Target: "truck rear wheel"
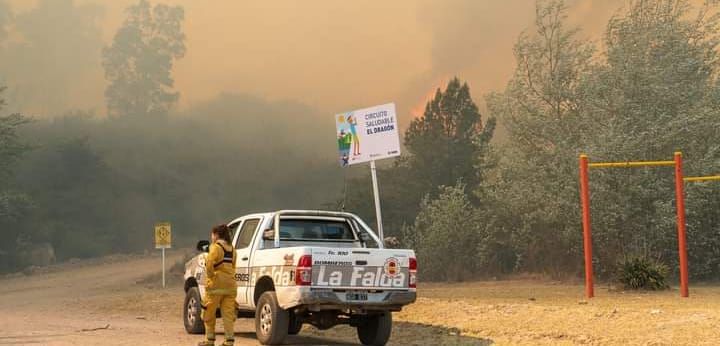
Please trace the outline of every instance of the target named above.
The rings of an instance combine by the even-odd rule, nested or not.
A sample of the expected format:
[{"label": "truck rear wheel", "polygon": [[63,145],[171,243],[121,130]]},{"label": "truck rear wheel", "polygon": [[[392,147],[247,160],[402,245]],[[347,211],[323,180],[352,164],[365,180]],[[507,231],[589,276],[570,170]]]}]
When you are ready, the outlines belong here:
[{"label": "truck rear wheel", "polygon": [[259,299],[257,304],[257,308],[255,316],[256,334],[259,342],[264,345],[273,345],[282,343],[288,334],[289,328],[289,315],[288,311],[281,308],[278,304],[275,291],[269,291],[262,294]]},{"label": "truck rear wheel", "polygon": [[357,328],[357,331],[359,339],[363,345],[381,346],[386,344],[390,337],[392,329],[392,316],[391,312],[384,312],[384,313],[366,316]]},{"label": "truck rear wheel", "polygon": [[197,287],[190,287],[186,293],[184,304],[183,320],[186,331],[190,334],[204,334],[205,332],[204,324],[201,315],[202,307],[200,294]]}]

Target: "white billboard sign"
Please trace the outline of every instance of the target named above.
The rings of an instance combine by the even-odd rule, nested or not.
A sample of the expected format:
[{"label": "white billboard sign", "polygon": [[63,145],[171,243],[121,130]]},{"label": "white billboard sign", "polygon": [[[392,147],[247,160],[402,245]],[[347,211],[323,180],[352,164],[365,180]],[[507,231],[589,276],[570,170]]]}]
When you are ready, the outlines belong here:
[{"label": "white billboard sign", "polygon": [[394,102],[382,105],[376,106],[338,114],[335,115],[336,125],[336,131],[340,165],[345,166],[392,157],[400,156],[400,146],[396,113]]}]

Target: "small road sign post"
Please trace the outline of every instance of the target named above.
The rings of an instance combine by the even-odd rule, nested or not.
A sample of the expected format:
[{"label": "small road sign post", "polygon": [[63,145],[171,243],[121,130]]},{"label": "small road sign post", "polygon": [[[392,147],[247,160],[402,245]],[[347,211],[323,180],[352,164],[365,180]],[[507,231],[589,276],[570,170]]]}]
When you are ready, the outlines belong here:
[{"label": "small road sign post", "polygon": [[162,249],[162,287],[165,288],[166,286],[165,269],[165,249],[171,248],[171,242],[172,238],[171,233],[171,224],[168,222],[163,222],[155,224],[154,235],[155,233],[155,249]]}]

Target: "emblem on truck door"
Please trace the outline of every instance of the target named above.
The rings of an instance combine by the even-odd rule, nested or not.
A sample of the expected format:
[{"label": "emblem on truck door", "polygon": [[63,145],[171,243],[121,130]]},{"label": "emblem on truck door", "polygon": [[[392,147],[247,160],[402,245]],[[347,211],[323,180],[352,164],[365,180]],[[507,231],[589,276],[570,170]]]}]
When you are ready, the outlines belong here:
[{"label": "emblem on truck door", "polygon": [[400,272],[399,268],[399,264],[397,259],[393,257],[387,259],[384,265],[384,267],[385,275],[389,277],[394,278]]}]

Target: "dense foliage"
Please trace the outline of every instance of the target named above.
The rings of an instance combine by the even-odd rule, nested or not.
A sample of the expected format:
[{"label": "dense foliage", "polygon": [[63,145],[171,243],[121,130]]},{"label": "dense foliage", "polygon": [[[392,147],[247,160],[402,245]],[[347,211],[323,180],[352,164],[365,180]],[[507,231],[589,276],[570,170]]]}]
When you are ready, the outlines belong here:
[{"label": "dense foliage", "polygon": [[[3,230],[23,235],[22,242],[53,244],[58,260],[74,257],[87,257],[116,252],[135,251],[152,248],[152,224],[163,220],[172,221],[176,246],[188,246],[207,236],[210,226],[245,213],[285,208],[319,208],[341,188],[342,174],[333,159],[332,130],[292,131],[302,126],[302,117],[315,116],[312,109],[293,103],[277,104],[241,95],[224,95],[217,99],[194,107],[174,117],[150,119],[129,118],[103,119],[84,114],[70,114],[50,120],[38,120],[23,127],[22,135],[32,148],[16,166],[13,186],[27,195],[34,207],[24,218],[24,222]],[[238,117],[235,110],[241,110],[243,117]],[[312,152],[311,148],[327,148]]]},{"label": "dense foliage", "polygon": [[130,6],[126,10],[128,17],[114,36],[112,45],[103,49],[103,65],[109,85],[105,92],[109,116],[135,116],[140,117],[166,115],[179,98],[179,93],[172,90],[174,82],[171,72],[174,60],[181,58],[185,55],[185,35],[182,29],[184,11],[182,7],[158,4],[153,7],[147,0],[141,0],[138,4]]},{"label": "dense foliage", "polygon": [[[568,27],[562,0],[538,1],[535,24],[519,37],[514,47],[516,70],[503,90],[484,96],[488,110],[482,116],[467,84],[456,77],[438,89],[421,116],[412,121],[404,134],[403,157],[380,164],[378,172],[386,235],[398,237],[403,245],[416,248],[424,280],[464,280],[520,272],[534,272],[559,276],[580,275],[583,265],[578,186],[578,155],[586,152],[592,161],[668,160],[676,150],[684,152],[686,176],[720,173],[720,144],[712,140],[720,135],[720,97],[718,49],[720,42],[720,7],[714,2],[695,8],[686,0],[631,0],[609,21],[600,43],[588,41],[581,31]],[[106,94],[110,118],[100,118],[83,111],[31,122],[19,115],[0,116],[0,217],[2,271],[29,264],[29,244],[45,244],[58,259],[149,249],[153,222],[171,220],[179,241],[187,245],[205,233],[209,225],[245,212],[286,208],[338,208],[360,213],[372,225],[374,208],[367,166],[340,169],[335,163],[332,130],[306,122],[317,117],[317,111],[299,103],[270,101],[229,93],[179,112],[173,108],[180,96],[173,88],[172,67],[185,53],[182,8],[151,4],[143,0],[128,9],[127,18],[101,56],[109,85]],[[664,276],[677,274],[677,245],[672,171],[663,168],[591,171],[591,195],[596,274],[609,280],[619,273],[628,287],[665,287]],[[720,279],[720,183],[686,185],[690,275],[695,279]],[[0,41],[10,20],[32,23],[41,13],[16,19],[0,10]],[[74,9],[75,22],[92,29],[93,11]],[[32,48],[15,44],[4,44],[3,57],[12,57]],[[492,141],[497,121],[506,136]],[[52,7],[49,1],[40,1],[39,12]],[[22,25],[28,36],[33,37],[32,25]],[[79,43],[98,39],[91,34]]]},{"label": "dense foliage", "polygon": [[[510,143],[506,146],[508,159],[499,172],[497,201],[519,215],[520,222],[510,221],[505,228],[525,242],[517,244],[518,270],[569,272],[581,270],[577,179],[577,158],[579,153],[587,153],[593,161],[609,161],[670,159],[675,150],[683,151],[687,162],[686,171],[695,176],[718,171],[718,145],[709,139],[717,136],[719,120],[717,109],[717,75],[718,17],[710,14],[712,8],[702,7],[696,16],[691,16],[691,7],[684,1],[632,1],[627,9],[609,22],[600,59],[592,60],[593,50],[573,31],[563,27],[563,6],[559,1],[538,9],[537,34],[522,37],[516,46],[517,72],[505,92],[491,96],[488,101],[494,115],[505,121],[510,134]],[[650,252],[675,269],[677,258],[672,171],[660,169],[592,171],[591,180],[595,253],[600,275],[609,277],[618,258]],[[707,200],[688,192],[688,210],[692,213],[690,247],[696,258],[718,258],[697,248],[702,243],[720,244],[716,236],[718,224],[708,224],[715,218]],[[692,262],[692,276],[716,278],[720,271],[716,264]],[[718,187],[708,186],[688,189],[711,189],[717,193]],[[705,229],[697,228],[695,222],[705,222]]]},{"label": "dense foliage", "polygon": [[[378,174],[383,190],[381,194],[387,229],[386,235],[397,236],[403,227],[414,223],[422,200],[428,196],[434,198],[447,186],[453,186],[460,183],[469,191],[477,190],[484,178],[483,174],[492,164],[490,157],[490,144],[495,128],[495,119],[489,118],[484,125],[478,108],[471,97],[469,86],[454,77],[447,85],[445,90],[437,89],[435,95],[428,103],[422,116],[413,120],[404,135],[405,155],[389,167],[382,168]],[[348,183],[346,208],[355,210],[367,218],[373,219],[374,215],[370,185],[369,176],[354,178]],[[471,192],[468,197],[475,201],[475,197]]]},{"label": "dense foliage", "polygon": [[[529,271],[561,276],[581,273],[583,260],[577,175],[579,154],[587,153],[593,161],[610,161],[671,159],[674,151],[683,151],[687,175],[712,174],[720,170],[719,146],[711,139],[717,137],[720,126],[718,110],[718,26],[717,5],[709,4],[694,9],[687,1],[641,0],[631,2],[609,21],[602,45],[595,45],[583,38],[578,30],[567,28],[563,1],[539,1],[534,28],[522,34],[515,45],[516,71],[504,91],[486,96],[490,116],[498,118],[509,136],[491,150],[453,157],[448,162],[432,157],[430,167],[417,165],[405,179],[407,188],[398,194],[407,197],[423,181],[422,176],[443,176],[434,185],[456,185],[450,178],[470,184],[437,194],[435,190],[422,189],[426,196],[412,225],[405,227],[406,242],[417,248],[421,263],[428,263],[426,278],[443,280]],[[650,254],[677,274],[677,242],[672,170],[657,169],[599,170],[591,171],[592,213],[596,274],[610,280],[618,270],[618,259]],[[717,200],[720,187],[709,183],[687,186],[688,235],[692,278],[709,279],[720,277]],[[413,143],[428,143],[421,151],[428,157],[448,152],[437,137],[439,132],[421,131],[415,122],[404,136],[410,153],[402,163],[386,170],[388,175],[404,164],[418,162]],[[463,260],[463,273],[439,259],[449,248]],[[455,169],[475,160],[486,162],[471,172]],[[465,199],[458,198],[458,191],[465,191]],[[438,108],[431,101],[427,109]],[[472,221],[466,225],[460,216]]]},{"label": "dense foliage", "polygon": [[[460,280],[472,278],[478,267],[476,247],[478,243],[477,239],[481,224],[468,199],[463,185],[455,187],[442,188],[437,199],[431,200],[427,197],[422,201],[419,213],[413,226],[407,229],[404,236],[407,245],[415,249],[418,257],[422,259],[423,271],[424,276],[441,280]],[[440,256],[444,253],[453,255]]]},{"label": "dense foliage", "polygon": [[[21,115],[16,113],[8,115],[0,115],[0,230],[4,230],[0,234],[5,239],[16,239],[19,234],[13,227],[18,224],[31,207],[30,201],[26,194],[14,189],[11,182],[13,175],[13,169],[17,162],[28,149],[20,140],[18,132],[20,127],[29,121]],[[3,241],[0,245],[0,271],[9,269],[14,267],[15,244],[11,241]],[[5,100],[0,97],[0,112],[5,104]],[[6,88],[0,87],[0,95]]]},{"label": "dense foliage", "polygon": [[173,226],[175,246],[188,246],[207,236],[210,226],[246,213],[286,208],[323,208],[342,186],[342,172],[334,162],[333,129],[309,125],[307,119],[317,118],[318,111],[299,103],[284,101],[273,102],[240,94],[223,94],[180,112],[171,110],[179,94],[172,90],[171,63],[183,53],[182,8],[140,2],[127,10],[128,17],[103,55],[109,84],[107,92],[111,117],[99,117],[83,110],[32,121],[15,114],[0,117],[0,238],[0,271],[76,257],[92,257],[110,253],[149,250],[153,245],[152,231],[154,222],[171,221]]}]

